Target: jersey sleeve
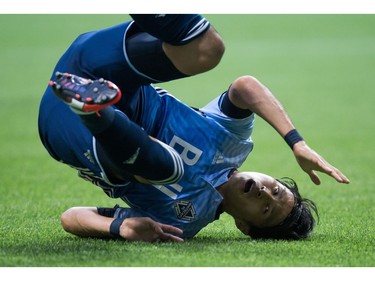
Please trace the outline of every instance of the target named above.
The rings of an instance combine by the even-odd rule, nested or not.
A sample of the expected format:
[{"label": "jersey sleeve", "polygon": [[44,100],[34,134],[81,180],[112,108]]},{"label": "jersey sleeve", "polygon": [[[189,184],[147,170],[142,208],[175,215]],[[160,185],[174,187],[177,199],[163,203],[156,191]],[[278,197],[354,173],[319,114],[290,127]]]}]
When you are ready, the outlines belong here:
[{"label": "jersey sleeve", "polygon": [[137,210],[132,208],[128,208],[120,207],[117,203],[115,206],[111,208],[105,207],[97,207],[98,214],[102,216],[108,217],[119,218],[144,217],[151,217],[151,216],[144,212],[140,210]]},{"label": "jersey sleeve", "polygon": [[129,208],[118,207],[115,211],[114,216],[114,218],[123,218],[142,217],[151,217],[151,216],[147,214],[147,213],[137,209]]},{"label": "jersey sleeve", "polygon": [[113,208],[99,207],[97,207],[98,214],[102,216],[109,217],[114,217],[116,211],[119,207],[119,206],[117,203]]}]

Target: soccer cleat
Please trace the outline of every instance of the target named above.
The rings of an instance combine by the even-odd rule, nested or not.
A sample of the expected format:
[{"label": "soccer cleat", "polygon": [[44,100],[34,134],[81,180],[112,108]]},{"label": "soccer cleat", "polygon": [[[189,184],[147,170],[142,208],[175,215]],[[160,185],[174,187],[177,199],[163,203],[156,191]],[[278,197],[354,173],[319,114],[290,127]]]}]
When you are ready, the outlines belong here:
[{"label": "soccer cleat", "polygon": [[97,112],[102,109],[118,102],[121,97],[121,91],[116,85],[102,78],[96,80],[86,79],[72,74],[56,72],[55,74],[56,80],[54,81],[50,80],[49,84],[55,94],[73,109],[84,112]]}]

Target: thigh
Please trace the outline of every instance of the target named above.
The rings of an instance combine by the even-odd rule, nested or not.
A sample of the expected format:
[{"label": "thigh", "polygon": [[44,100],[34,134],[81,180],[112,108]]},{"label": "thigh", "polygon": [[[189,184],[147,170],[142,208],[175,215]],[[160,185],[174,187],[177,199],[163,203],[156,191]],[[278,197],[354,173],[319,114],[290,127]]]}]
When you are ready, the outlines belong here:
[{"label": "thigh", "polygon": [[82,170],[92,171],[97,174],[100,174],[100,169],[96,161],[94,144],[94,140],[92,135],[89,131],[83,124],[77,115],[73,113],[69,107],[59,100],[47,89],[47,93],[42,99],[39,112],[38,121],[39,134],[43,144],[49,153],[55,160]]},{"label": "thigh", "polygon": [[139,75],[135,73],[125,58],[124,49],[124,38],[132,22],[127,22],[109,28],[88,32],[80,35],[71,45],[58,62],[54,71],[69,72],[87,78],[96,79],[103,78],[116,84],[123,93],[134,92],[141,84]]}]

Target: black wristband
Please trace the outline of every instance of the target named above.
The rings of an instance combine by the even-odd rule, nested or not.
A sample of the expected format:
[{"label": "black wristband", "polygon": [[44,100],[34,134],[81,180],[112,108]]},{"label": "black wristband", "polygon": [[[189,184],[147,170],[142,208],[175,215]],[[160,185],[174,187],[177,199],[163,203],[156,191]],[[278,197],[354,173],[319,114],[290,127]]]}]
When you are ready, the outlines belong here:
[{"label": "black wristband", "polygon": [[120,228],[122,224],[126,217],[121,218],[119,217],[115,219],[114,219],[110,225],[110,234],[113,236],[117,238],[121,238],[120,233]]},{"label": "black wristband", "polygon": [[290,131],[285,135],[284,139],[291,149],[293,150],[293,147],[297,142],[302,141],[304,140],[297,130],[295,129],[294,129]]}]

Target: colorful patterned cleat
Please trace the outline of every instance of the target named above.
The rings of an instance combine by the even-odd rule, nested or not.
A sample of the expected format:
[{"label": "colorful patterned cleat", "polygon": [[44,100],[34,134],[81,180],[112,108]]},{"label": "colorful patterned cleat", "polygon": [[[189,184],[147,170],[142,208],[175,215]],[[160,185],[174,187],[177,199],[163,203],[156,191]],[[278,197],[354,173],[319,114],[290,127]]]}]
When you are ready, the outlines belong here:
[{"label": "colorful patterned cleat", "polygon": [[104,108],[116,103],[121,99],[121,92],[116,85],[102,78],[96,80],[86,79],[72,74],[56,72],[55,74],[56,80],[54,81],[50,80],[49,84],[55,94],[73,109],[84,112],[97,112]]}]

